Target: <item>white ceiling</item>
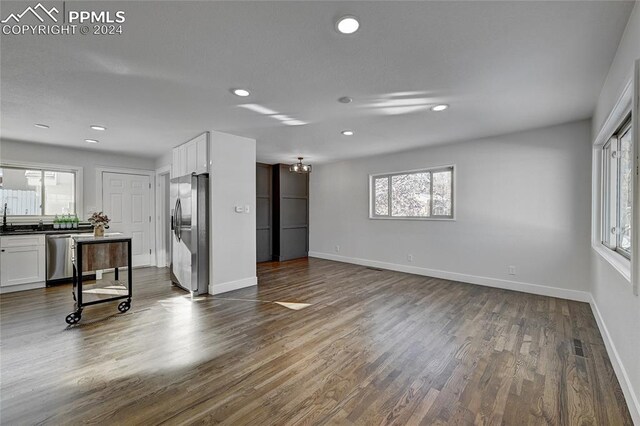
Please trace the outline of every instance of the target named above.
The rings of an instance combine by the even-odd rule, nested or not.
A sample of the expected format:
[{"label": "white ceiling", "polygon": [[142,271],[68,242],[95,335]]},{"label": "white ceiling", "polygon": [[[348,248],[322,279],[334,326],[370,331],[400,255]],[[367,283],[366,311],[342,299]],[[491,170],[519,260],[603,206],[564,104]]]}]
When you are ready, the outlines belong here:
[{"label": "white ceiling", "polygon": [[[499,134],[590,117],[634,2],[521,2],[362,2],[264,1],[248,2],[86,2],[85,9],[125,10],[126,18],[121,36],[1,36],[1,130],[3,138],[127,153],[155,157],[205,130],[217,130],[258,139],[258,160],[266,162],[293,162],[300,154],[311,163],[376,154]],[[273,118],[238,106],[245,103],[254,103],[309,124],[289,127]],[[344,37],[334,30],[334,20],[345,13],[359,17],[362,26],[356,34]],[[252,94],[248,99],[231,95],[229,88],[248,88]],[[427,110],[434,103],[450,103],[451,109],[438,113]],[[3,2],[2,17],[25,6]],[[106,133],[89,130],[90,123],[108,126]],[[337,98],[347,95],[355,98],[352,104],[337,103]],[[340,136],[342,129],[354,129],[355,137]],[[99,138],[99,145],[86,145],[84,138]],[[36,129],[34,123],[50,124],[49,130]]]}]

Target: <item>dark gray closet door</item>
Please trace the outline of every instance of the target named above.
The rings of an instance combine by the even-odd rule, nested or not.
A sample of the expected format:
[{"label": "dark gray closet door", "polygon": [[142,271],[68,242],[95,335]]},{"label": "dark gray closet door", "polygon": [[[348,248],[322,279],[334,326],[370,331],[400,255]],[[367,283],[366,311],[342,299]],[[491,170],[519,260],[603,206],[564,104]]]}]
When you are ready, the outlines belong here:
[{"label": "dark gray closet door", "polygon": [[309,174],[290,173],[288,165],[279,164],[273,166],[274,186],[273,208],[274,228],[274,258],[281,261],[304,257],[308,256],[308,233],[309,223],[308,219],[309,191]]},{"label": "dark gray closet door", "polygon": [[257,163],[256,167],[256,218],[257,236],[256,240],[257,252],[257,262],[273,261],[272,239],[272,165]]}]

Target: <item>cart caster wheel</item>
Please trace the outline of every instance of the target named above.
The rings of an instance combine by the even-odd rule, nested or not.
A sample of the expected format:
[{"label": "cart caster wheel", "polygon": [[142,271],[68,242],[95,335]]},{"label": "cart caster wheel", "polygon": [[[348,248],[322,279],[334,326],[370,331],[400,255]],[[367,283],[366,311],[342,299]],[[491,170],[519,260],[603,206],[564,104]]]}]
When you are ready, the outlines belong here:
[{"label": "cart caster wheel", "polygon": [[70,325],[72,325],[78,323],[81,318],[81,314],[75,312],[70,314],[65,318],[66,323]]},{"label": "cart caster wheel", "polygon": [[118,310],[122,313],[126,312],[130,309],[131,305],[130,302],[126,301],[125,302],[121,302],[118,306]]}]

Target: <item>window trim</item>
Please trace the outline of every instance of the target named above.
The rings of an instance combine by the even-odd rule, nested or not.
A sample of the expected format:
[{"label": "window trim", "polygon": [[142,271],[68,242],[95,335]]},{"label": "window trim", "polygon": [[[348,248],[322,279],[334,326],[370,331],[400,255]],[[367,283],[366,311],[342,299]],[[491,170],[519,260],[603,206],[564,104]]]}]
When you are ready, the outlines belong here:
[{"label": "window trim", "polygon": [[[369,174],[369,213],[368,218],[372,220],[394,220],[417,221],[456,221],[456,185],[457,181],[456,176],[456,164],[448,164],[424,168],[384,173]],[[452,178],[451,215],[434,215],[426,217],[410,216],[399,216],[375,215],[375,179],[382,177],[388,177],[389,179],[394,176],[428,172],[432,173],[451,170]],[[391,209],[391,186],[389,186],[389,209]],[[432,192],[433,182],[430,182]]]},{"label": "window trim", "polygon": [[[12,168],[45,170],[46,171],[54,171],[75,173],[75,184],[74,186],[75,192],[76,214],[81,221],[84,220],[83,185],[83,167],[77,166],[55,164],[6,160],[3,159],[0,163],[0,167]],[[17,224],[26,223],[33,223],[41,220],[45,223],[52,223],[56,215],[34,215],[30,216],[20,215],[7,215],[7,221]]]},{"label": "window trim", "polygon": [[[624,126],[630,114],[631,115],[632,135],[634,139],[634,146],[637,145],[636,128],[637,122],[636,111],[633,111],[633,80],[630,79],[615,104],[607,118],[606,118],[593,142],[592,171],[592,220],[591,241],[592,249],[604,260],[620,273],[630,285],[632,280],[632,262],[636,262],[637,254],[633,253],[636,243],[632,241],[632,259],[627,258],[619,252],[611,249],[603,243],[603,211],[605,207],[604,198],[604,181],[603,177],[604,169],[603,148]],[[632,239],[636,235],[634,229]]]},{"label": "window trim", "polygon": [[[616,231],[615,238],[610,239],[610,227],[612,226],[617,229],[620,221],[620,204],[621,196],[620,175],[621,161],[620,150],[621,138],[628,133],[632,132],[632,122],[631,111],[624,119],[623,117],[620,125],[606,142],[602,145],[600,174],[601,186],[601,195],[600,199],[601,209],[600,223],[601,233],[601,244],[604,248],[615,252],[629,260],[631,259],[631,251],[628,252],[620,247],[620,233]],[[616,152],[615,161],[605,155],[611,155],[611,152]],[[608,226],[604,227],[606,221]],[[616,195],[612,197],[614,191]],[[608,193],[609,197],[605,197]],[[613,197],[614,202],[611,203]]]}]

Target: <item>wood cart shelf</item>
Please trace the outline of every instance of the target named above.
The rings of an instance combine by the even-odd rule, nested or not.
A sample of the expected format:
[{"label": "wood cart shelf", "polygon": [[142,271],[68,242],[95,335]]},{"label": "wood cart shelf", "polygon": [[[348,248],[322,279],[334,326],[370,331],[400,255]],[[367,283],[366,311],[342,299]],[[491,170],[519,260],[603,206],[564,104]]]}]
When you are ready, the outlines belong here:
[{"label": "wood cart shelf", "polygon": [[[73,285],[73,295],[75,302],[75,311],[69,314],[65,319],[68,324],[75,324],[80,321],[83,308],[90,305],[126,299],[118,305],[119,312],[126,312],[131,308],[132,288],[132,259],[131,238],[118,236],[95,237],[91,236],[74,236]],[[83,286],[83,273],[93,271],[104,270],[114,268],[115,280],[106,280],[99,284]],[[119,268],[127,267],[128,278],[126,287],[119,281]]]}]

